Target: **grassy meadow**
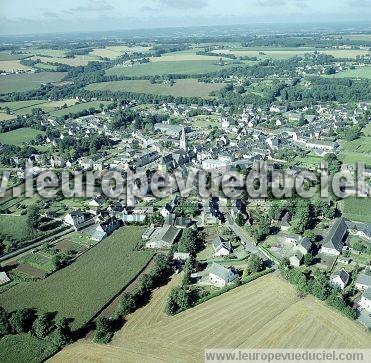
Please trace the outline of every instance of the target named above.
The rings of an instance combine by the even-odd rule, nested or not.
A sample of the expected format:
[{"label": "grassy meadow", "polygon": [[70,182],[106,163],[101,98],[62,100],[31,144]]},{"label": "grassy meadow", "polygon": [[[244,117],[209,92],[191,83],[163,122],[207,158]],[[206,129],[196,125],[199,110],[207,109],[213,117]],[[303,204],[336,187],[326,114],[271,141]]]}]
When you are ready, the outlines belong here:
[{"label": "grassy meadow", "polygon": [[199,60],[163,61],[159,61],[135,65],[131,67],[116,66],[105,71],[107,75],[114,75],[135,76],[139,77],[172,74],[200,74],[217,71],[229,65],[223,66],[217,64],[218,58],[214,60]]},{"label": "grassy meadow", "polygon": [[[245,48],[229,49],[215,50],[214,52],[216,53],[233,54],[238,57],[245,57],[243,56],[256,57],[259,59],[271,58],[274,59],[286,59],[291,58],[297,56],[303,56],[307,53],[313,53],[315,49],[311,48],[288,48],[260,47],[258,48]],[[357,55],[364,55],[369,52],[362,50],[330,49],[317,49],[319,52],[331,55],[337,58],[356,58]]]},{"label": "grassy meadow", "polygon": [[366,66],[368,67],[359,67],[355,69],[350,69],[343,71],[340,72],[333,75],[326,76],[326,77],[331,78],[364,78],[371,79],[371,66]]},{"label": "grassy meadow", "polygon": [[343,200],[343,214],[345,218],[355,221],[364,222],[370,222],[371,210],[371,198],[347,198]]},{"label": "grassy meadow", "polygon": [[64,64],[75,67],[78,66],[84,66],[88,64],[89,62],[98,60],[97,57],[92,56],[88,55],[77,55],[73,58],[56,57],[34,56],[29,59],[35,60],[39,59],[43,64],[54,63],[59,63]]},{"label": "grassy meadow", "polygon": [[[89,108],[99,109],[101,104],[104,104],[103,105],[108,103],[108,101],[92,101],[88,102],[80,103],[73,104],[69,107],[56,110],[50,112],[50,116],[62,117],[71,113],[73,114],[76,113],[86,110],[91,109]],[[67,103],[68,105],[68,102],[64,102]]]},{"label": "grassy meadow", "polygon": [[135,250],[145,228],[136,226],[121,228],[77,259],[74,263],[42,280],[31,282],[21,282],[0,295],[0,305],[10,310],[26,307],[35,308],[40,312],[58,312],[59,316],[69,317],[74,319],[71,326],[76,329],[82,326],[88,321],[114,296],[122,289],[131,282],[150,260],[154,253],[150,251],[139,251]]},{"label": "grassy meadow", "polygon": [[10,239],[17,241],[21,241],[26,239],[28,234],[27,220],[27,216],[4,215],[0,215],[0,234]]},{"label": "grassy meadow", "polygon": [[11,111],[15,111],[23,109],[23,108],[36,107],[41,104],[47,102],[44,100],[26,100],[24,101],[16,101],[4,102],[0,102],[0,109],[4,109],[8,107]]},{"label": "grassy meadow", "polygon": [[162,95],[167,95],[183,97],[208,97],[211,91],[215,91],[221,88],[224,85],[220,83],[203,83],[193,79],[181,79],[175,81],[175,85],[171,86],[168,84],[152,84],[147,80],[129,80],[106,82],[97,83],[89,85],[85,88],[92,91],[97,90],[110,91],[114,92],[118,91]]},{"label": "grassy meadow", "polygon": [[[353,164],[357,162],[362,162],[367,165],[371,165],[371,136],[362,136],[358,139],[352,141],[348,141],[343,143],[342,148],[339,154],[339,158],[345,163]],[[365,135],[369,132],[369,128],[365,128]]]},{"label": "grassy meadow", "polygon": [[38,135],[42,135],[43,133],[42,131],[26,127],[28,128],[21,128],[7,132],[4,133],[0,133],[0,143],[19,146],[23,144],[31,141],[35,139]]},{"label": "grassy meadow", "polygon": [[45,340],[40,339],[30,334],[19,334],[15,335],[8,335],[0,339],[0,361],[3,363],[27,363],[42,362],[58,350],[53,344]]},{"label": "grassy meadow", "polygon": [[9,75],[0,77],[0,94],[16,92],[21,92],[39,89],[42,83],[51,83],[60,81],[66,74],[62,72],[41,72],[39,73],[13,74]]}]

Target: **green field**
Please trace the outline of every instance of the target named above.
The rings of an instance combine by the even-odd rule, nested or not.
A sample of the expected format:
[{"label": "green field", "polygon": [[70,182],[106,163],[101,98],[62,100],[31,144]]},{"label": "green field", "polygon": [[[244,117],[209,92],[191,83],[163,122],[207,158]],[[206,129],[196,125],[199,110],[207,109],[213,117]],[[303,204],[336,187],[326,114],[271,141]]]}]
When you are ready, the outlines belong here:
[{"label": "green field", "polygon": [[7,106],[11,111],[15,111],[34,106],[37,107],[37,105],[41,104],[46,102],[46,100],[27,100],[25,101],[20,101],[4,102],[0,102],[0,109],[5,109]]},{"label": "green field", "polygon": [[367,125],[363,130],[364,135],[370,137],[371,137],[371,123]]},{"label": "green field", "polygon": [[53,63],[59,63],[64,64],[75,67],[78,66],[84,66],[88,64],[89,62],[94,61],[98,61],[98,58],[94,56],[86,55],[77,55],[73,58],[56,57],[34,56],[29,59],[36,60],[40,60],[42,64],[43,62],[44,64]]},{"label": "green field", "polygon": [[371,79],[371,67],[359,67],[355,69],[350,69],[343,71],[340,72],[334,75],[330,75],[325,77],[334,78],[364,78]]},{"label": "green field", "polygon": [[167,95],[183,97],[208,97],[211,92],[219,89],[224,85],[221,83],[203,83],[193,79],[182,79],[176,81],[172,87],[168,84],[152,84],[146,80],[128,80],[108,82],[97,83],[89,85],[85,88],[89,90],[117,91],[139,93],[162,95]]},{"label": "green field", "polygon": [[[287,48],[261,47],[257,48],[253,47],[251,48],[225,49],[213,51],[216,53],[233,54],[238,57],[245,56],[256,57],[259,59],[271,58],[276,59],[286,59],[291,58],[297,56],[303,56],[307,53],[313,53],[314,49],[308,48]],[[327,54],[332,55],[337,58],[354,58],[358,55],[363,55],[369,53],[365,50],[357,50],[330,49],[332,50],[324,49],[318,49],[319,52]]]},{"label": "green field", "polygon": [[366,222],[370,223],[371,209],[371,198],[346,198],[343,202],[343,213],[344,217],[355,221]]},{"label": "green field", "polygon": [[318,156],[314,155],[307,155],[303,157],[297,157],[295,158],[295,162],[298,162],[301,166],[311,168],[317,168],[319,167],[322,160],[322,158]]},{"label": "green field", "polygon": [[8,335],[0,339],[0,361],[3,363],[23,363],[42,362],[53,354],[58,350],[53,344],[45,340],[40,339],[30,334],[18,334],[16,335]]},{"label": "green field", "polygon": [[[348,141],[343,144],[341,150],[339,154],[339,158],[345,163],[350,163],[350,164],[358,162],[363,162],[367,165],[371,165],[371,136],[364,136],[352,141]],[[365,133],[367,133],[369,129],[367,127]]]},{"label": "green field", "polygon": [[3,133],[0,134],[0,143],[11,145],[18,145],[18,146],[31,141],[35,139],[37,135],[42,135],[43,133],[42,131],[31,128],[20,128],[15,130]]},{"label": "green field", "polygon": [[17,60],[29,57],[29,54],[10,54],[9,51],[7,52],[0,52],[0,61]]},{"label": "green field", "polygon": [[343,38],[353,40],[360,40],[371,41],[371,34],[350,34],[348,35],[343,35]]},{"label": "green field", "polygon": [[43,83],[50,83],[60,81],[66,74],[62,72],[41,72],[39,73],[13,74],[9,75],[0,77],[0,94],[15,92],[20,92],[38,89]]},{"label": "green field", "polygon": [[350,152],[343,152],[343,151],[339,153],[339,159],[344,163],[350,164],[354,164],[358,162],[362,162],[369,166],[371,166],[371,155],[366,154],[362,153]]},{"label": "green field", "polygon": [[45,63],[38,63],[35,65],[35,69],[36,68],[43,70],[50,70],[55,71],[57,68],[57,66]]},{"label": "green field", "polygon": [[150,76],[170,74],[201,74],[220,70],[224,67],[217,64],[217,57],[215,61],[211,60],[206,60],[196,61],[192,60],[184,61],[160,61],[142,64],[131,67],[116,66],[107,70],[105,74],[109,75],[142,76]]},{"label": "green field", "polygon": [[348,141],[343,144],[345,145],[342,145],[342,150],[351,152],[364,153],[368,154],[371,153],[371,137],[368,137],[364,136],[366,137],[361,137],[358,139],[352,141]]},{"label": "green field", "polygon": [[39,311],[50,312],[57,311],[60,316],[69,317],[74,319],[71,326],[75,329],[81,327],[95,315],[104,305],[133,279],[137,276],[138,272],[147,264],[153,255],[152,251],[135,251],[136,247],[145,228],[136,226],[123,227],[104,240],[80,257],[74,263],[42,280],[31,282],[23,282],[11,288],[0,295],[0,305],[10,310],[26,307],[35,308]]},{"label": "green field", "polygon": [[21,241],[26,239],[28,234],[27,230],[27,217],[25,216],[4,215],[0,215],[0,235],[6,236],[11,239],[17,241]]},{"label": "green field", "polygon": [[109,103],[106,101],[90,101],[92,102],[79,103],[66,108],[65,108],[50,112],[50,115],[58,117],[61,117],[67,115],[71,113],[72,114],[80,112],[84,110],[88,110],[91,108],[99,109],[101,104],[104,104],[102,105]]},{"label": "green field", "polygon": [[197,115],[199,116],[192,117],[191,122],[192,126],[197,128],[206,129],[210,128],[215,126],[216,127],[220,125],[220,117],[217,115]]},{"label": "green field", "polygon": [[13,111],[15,115],[8,115],[14,118],[16,115],[20,115],[31,114],[33,109],[40,108],[47,113],[51,112],[56,111],[65,105],[70,106],[75,105],[78,101],[75,99],[63,99],[58,101],[36,100],[19,101],[7,102],[0,102],[0,109],[4,110],[7,106],[11,111]]}]

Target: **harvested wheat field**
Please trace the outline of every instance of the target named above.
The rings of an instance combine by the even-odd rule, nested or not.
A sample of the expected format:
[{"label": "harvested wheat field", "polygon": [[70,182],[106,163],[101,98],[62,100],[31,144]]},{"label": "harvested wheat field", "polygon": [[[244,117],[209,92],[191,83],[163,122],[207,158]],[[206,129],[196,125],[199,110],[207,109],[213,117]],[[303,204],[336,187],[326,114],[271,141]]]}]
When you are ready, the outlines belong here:
[{"label": "harvested wheat field", "polygon": [[76,343],[63,350],[50,360],[53,362],[91,361],[98,362],[140,362],[203,362],[203,353],[206,348],[334,348],[371,348],[370,335],[360,326],[327,307],[322,303],[311,297],[300,299],[293,287],[273,273],[187,311],[171,317],[166,316],[163,311],[166,296],[171,288],[179,283],[179,276],[175,277],[168,285],[156,290],[150,303],[129,316],[127,324],[117,333],[110,344],[104,346],[82,341]]}]

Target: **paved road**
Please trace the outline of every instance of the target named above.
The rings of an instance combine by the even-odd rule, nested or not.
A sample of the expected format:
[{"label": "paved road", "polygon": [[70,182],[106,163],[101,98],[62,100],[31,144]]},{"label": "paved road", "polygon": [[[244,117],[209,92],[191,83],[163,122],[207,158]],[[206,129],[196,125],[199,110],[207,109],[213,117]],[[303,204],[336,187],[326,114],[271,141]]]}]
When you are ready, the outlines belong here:
[{"label": "paved road", "polygon": [[226,220],[225,224],[237,235],[244,244],[245,248],[248,252],[258,254],[264,261],[270,267],[274,269],[278,268],[277,262],[272,260],[271,256],[270,256],[263,250],[257,246],[256,246],[254,242],[250,240],[248,240],[243,232],[241,227],[236,224],[231,216],[228,211],[226,207],[221,207],[220,209],[225,216]]}]

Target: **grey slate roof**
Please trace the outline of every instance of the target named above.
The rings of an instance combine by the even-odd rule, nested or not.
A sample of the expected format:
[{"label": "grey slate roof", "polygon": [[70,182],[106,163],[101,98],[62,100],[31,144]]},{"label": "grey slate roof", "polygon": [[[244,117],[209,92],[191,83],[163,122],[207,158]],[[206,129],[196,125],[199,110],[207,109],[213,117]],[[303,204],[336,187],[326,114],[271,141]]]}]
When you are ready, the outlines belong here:
[{"label": "grey slate roof", "polygon": [[363,295],[366,299],[371,300],[371,288],[367,288],[363,293]]},{"label": "grey slate roof", "polygon": [[351,229],[359,231],[365,233],[366,236],[371,237],[371,222],[370,224],[358,222],[347,221],[346,223],[349,229]]},{"label": "grey slate roof", "polygon": [[344,219],[345,218],[338,218],[335,223],[329,232],[324,242],[323,246],[327,248],[335,249],[340,252],[341,252],[342,248],[343,248],[344,244],[343,240],[345,235],[347,232],[348,227]]},{"label": "grey slate roof", "polygon": [[305,237],[299,241],[299,245],[300,245],[307,251],[309,251],[311,249],[312,243],[308,237]]},{"label": "grey slate roof", "polygon": [[91,238],[96,241],[100,242],[102,240],[107,236],[106,232],[101,231],[97,230],[95,230],[92,235]]},{"label": "grey slate roof", "polygon": [[169,244],[173,244],[173,243],[177,237],[180,232],[181,231],[177,228],[172,226],[169,226],[162,238],[162,241]]},{"label": "grey slate roof", "polygon": [[339,276],[341,280],[345,285],[348,284],[350,276],[349,275],[346,271],[342,269],[342,270],[339,271],[331,275],[331,279],[333,279]]},{"label": "grey slate roof", "polygon": [[223,280],[228,282],[231,281],[231,274],[233,274],[233,271],[221,265],[214,262],[213,263],[209,272],[217,276]]},{"label": "grey slate roof", "polygon": [[213,245],[214,250],[217,251],[221,248],[223,247],[227,249],[227,250],[231,250],[231,246],[230,242],[225,240],[221,237],[219,235],[215,237],[212,243]]},{"label": "grey slate roof", "polygon": [[356,283],[360,284],[365,285],[371,288],[371,276],[369,275],[363,274],[365,273],[360,273],[357,278],[356,281]]}]

